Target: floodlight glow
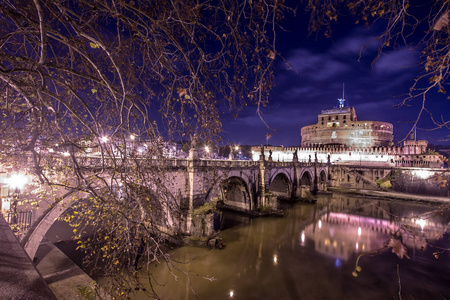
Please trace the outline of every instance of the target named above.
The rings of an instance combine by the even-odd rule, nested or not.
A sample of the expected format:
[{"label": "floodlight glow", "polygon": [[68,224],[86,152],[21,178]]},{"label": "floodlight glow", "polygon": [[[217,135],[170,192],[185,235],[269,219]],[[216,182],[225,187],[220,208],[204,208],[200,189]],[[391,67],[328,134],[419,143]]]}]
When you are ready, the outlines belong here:
[{"label": "floodlight glow", "polygon": [[422,179],[427,179],[434,173],[426,170],[415,170],[417,171],[413,171],[412,174]]},{"label": "floodlight glow", "polygon": [[420,226],[423,231],[424,226],[425,227],[427,223],[427,221],[423,219],[419,219],[415,221],[416,224]]},{"label": "floodlight glow", "polygon": [[15,173],[11,175],[11,176],[8,180],[8,184],[11,189],[23,189],[24,187],[28,182],[28,177],[23,174],[19,173]]}]

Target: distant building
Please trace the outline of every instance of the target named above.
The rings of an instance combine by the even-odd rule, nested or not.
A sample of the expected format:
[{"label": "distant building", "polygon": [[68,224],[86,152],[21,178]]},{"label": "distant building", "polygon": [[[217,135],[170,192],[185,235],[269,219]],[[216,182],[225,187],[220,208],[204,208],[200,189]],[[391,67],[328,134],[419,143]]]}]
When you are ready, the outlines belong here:
[{"label": "distant building", "polygon": [[301,128],[301,147],[315,147],[337,145],[337,146],[358,147],[368,147],[391,146],[393,143],[393,124],[379,121],[358,121],[355,109],[354,107],[344,107],[344,103],[345,99],[339,99],[339,107],[322,111],[318,116],[318,123]]}]

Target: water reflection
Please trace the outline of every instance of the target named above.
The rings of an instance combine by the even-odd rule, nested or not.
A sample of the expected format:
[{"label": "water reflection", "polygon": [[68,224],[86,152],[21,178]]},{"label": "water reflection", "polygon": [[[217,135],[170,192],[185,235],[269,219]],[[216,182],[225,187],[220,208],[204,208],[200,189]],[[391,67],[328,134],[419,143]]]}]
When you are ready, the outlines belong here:
[{"label": "water reflection", "polygon": [[[227,215],[225,225],[231,221],[234,226],[222,231],[222,236],[227,244],[225,250],[213,250],[185,247],[177,249],[171,254],[174,259],[183,262],[170,269],[161,264],[151,266],[157,281],[163,285],[156,288],[161,299],[261,299],[386,299],[398,296],[397,263],[399,267],[402,286],[402,297],[410,299],[439,299],[450,297],[447,286],[450,281],[450,255],[446,251],[436,260],[432,254],[434,250],[427,242],[443,248],[450,248],[447,231],[450,216],[430,214],[436,207],[385,201],[377,201],[339,195],[332,197],[321,197],[316,205],[294,205],[287,210],[285,218],[273,218],[251,219]],[[360,261],[362,270],[357,278],[351,276],[358,253],[379,250],[390,237],[390,232],[403,232],[403,242],[408,248],[410,260],[400,259],[390,251],[385,251],[380,255],[365,258]],[[145,295],[137,294],[136,299],[146,299]],[[187,276],[182,272],[189,272],[191,276]]]}]

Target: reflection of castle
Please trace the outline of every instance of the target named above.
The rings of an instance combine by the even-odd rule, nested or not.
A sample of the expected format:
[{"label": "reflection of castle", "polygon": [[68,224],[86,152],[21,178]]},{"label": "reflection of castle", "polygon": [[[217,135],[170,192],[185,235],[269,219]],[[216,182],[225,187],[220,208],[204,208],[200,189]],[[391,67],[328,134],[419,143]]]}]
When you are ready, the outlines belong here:
[{"label": "reflection of castle", "polygon": [[400,222],[409,226],[408,232],[415,233],[408,235],[403,234],[403,242],[409,249],[426,247],[425,239],[440,237],[446,228],[441,224],[433,222],[429,220],[417,219],[402,219],[399,223],[387,220],[338,212],[333,212],[322,216],[317,222],[306,227],[304,233],[307,238],[314,240],[316,251],[329,256],[343,260],[347,260],[353,253],[368,252],[374,251],[382,248],[384,244],[390,237],[390,233],[398,231]]}]

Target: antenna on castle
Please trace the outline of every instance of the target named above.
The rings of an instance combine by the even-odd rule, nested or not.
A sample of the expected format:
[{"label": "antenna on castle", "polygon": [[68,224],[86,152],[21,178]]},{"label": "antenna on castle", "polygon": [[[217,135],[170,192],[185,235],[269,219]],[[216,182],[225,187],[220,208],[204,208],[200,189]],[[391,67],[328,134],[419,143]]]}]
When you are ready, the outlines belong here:
[{"label": "antenna on castle", "polygon": [[343,83],[343,94],[342,98],[338,98],[339,106],[337,106],[341,109],[344,108],[345,96],[345,83]]}]

